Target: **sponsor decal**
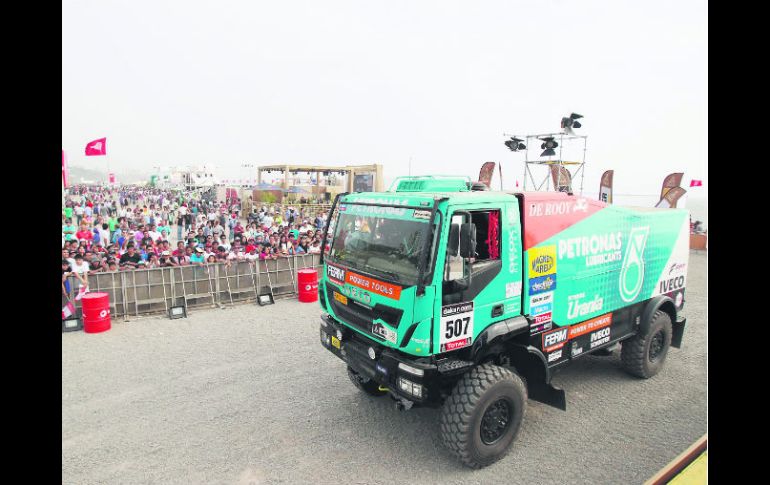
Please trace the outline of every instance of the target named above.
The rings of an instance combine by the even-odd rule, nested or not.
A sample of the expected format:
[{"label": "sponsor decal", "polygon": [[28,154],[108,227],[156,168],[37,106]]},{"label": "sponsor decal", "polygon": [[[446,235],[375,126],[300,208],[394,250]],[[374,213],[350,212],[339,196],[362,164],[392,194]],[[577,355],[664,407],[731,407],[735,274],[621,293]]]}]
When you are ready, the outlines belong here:
[{"label": "sponsor decal", "polygon": [[376,367],[377,371],[387,376],[388,374],[387,368],[381,364],[377,362]]},{"label": "sponsor decal", "polygon": [[402,287],[400,286],[384,282],[377,279],[371,278],[349,271],[348,270],[345,281],[349,284],[381,295],[392,299],[399,300]]},{"label": "sponsor decal", "polygon": [[568,328],[564,327],[542,334],[542,348],[544,352],[550,352],[562,348],[568,339]]},{"label": "sponsor decal", "polygon": [[331,264],[327,264],[327,277],[334,282],[339,284],[343,286],[345,282],[346,270],[340,267],[335,266]]},{"label": "sponsor decal", "polygon": [[610,326],[612,322],[612,313],[606,314],[569,327],[568,339],[572,339],[586,334],[590,332]]},{"label": "sponsor decal", "polygon": [[371,304],[371,295],[368,293],[356,287],[347,285],[341,287],[341,291],[346,295],[367,304]]},{"label": "sponsor decal", "polygon": [[551,312],[553,308],[551,303],[546,303],[546,304],[535,306],[530,308],[531,314],[534,315],[538,315],[543,314],[547,312]]},{"label": "sponsor decal", "polygon": [[518,300],[514,300],[514,301],[510,303],[506,303],[504,307],[504,313],[507,314],[513,314],[511,313],[519,314],[521,310],[520,301]]},{"label": "sponsor decal", "polygon": [[368,216],[374,215],[387,216],[406,216],[408,209],[401,207],[379,206],[374,206],[351,204],[347,212],[350,214]]},{"label": "sponsor decal", "polygon": [[521,295],[522,282],[519,281],[515,282],[506,283],[505,292],[505,297],[508,298],[516,297]]},{"label": "sponsor decal", "polygon": [[534,324],[538,325],[541,324],[547,323],[552,321],[552,312],[547,312],[542,314],[536,315],[534,315]]},{"label": "sponsor decal", "polygon": [[548,246],[531,248],[528,252],[529,256],[529,277],[534,278],[556,273],[556,246],[554,245]]},{"label": "sponsor decal", "polygon": [[[521,226],[515,221],[509,231],[509,245],[508,249],[509,265],[509,273],[514,274],[519,274],[521,270],[520,267],[520,258],[521,250],[520,252],[519,242],[521,239]],[[513,214],[513,211],[509,211],[509,215]]]},{"label": "sponsor decal", "polygon": [[530,336],[536,335],[543,332],[551,329],[552,327],[552,322],[549,321],[549,322],[541,324],[534,324],[530,325]]},{"label": "sponsor decal", "polygon": [[372,325],[372,333],[379,336],[384,339],[394,344],[396,343],[397,339],[397,332],[388,328],[379,322]]},{"label": "sponsor decal", "polygon": [[334,290],[333,295],[335,300],[338,301],[343,304],[346,305],[348,304],[348,300],[347,297],[335,291]]},{"label": "sponsor decal", "polygon": [[339,210],[338,208],[339,212],[343,212],[347,210],[347,206],[345,205],[340,205]]},{"label": "sponsor decal", "polygon": [[560,240],[558,244],[558,254],[560,259],[570,259],[578,257],[584,257],[586,267],[599,265],[621,260],[622,236],[622,232],[615,232],[598,235],[586,236],[564,239]]},{"label": "sponsor decal", "polygon": [[529,208],[529,216],[536,217],[564,215],[568,215],[577,212],[588,212],[588,204],[586,198],[578,198],[574,200],[570,200],[553,202],[540,202],[531,204]]},{"label": "sponsor decal", "polygon": [[685,274],[686,269],[687,265],[686,263],[674,263],[669,267],[668,276],[671,277],[676,276],[681,274]]},{"label": "sponsor decal", "polygon": [[450,351],[465,347],[472,343],[473,331],[473,310],[474,306],[473,302],[464,302],[455,304],[447,305],[442,307],[439,339],[440,349],[441,352]]},{"label": "sponsor decal", "polygon": [[592,349],[601,345],[608,343],[610,340],[611,327],[607,327],[591,334],[590,339],[590,348]]},{"label": "sponsor decal", "polygon": [[350,196],[346,198],[348,202],[354,202],[373,203],[397,206],[410,205],[409,200],[405,198],[383,197],[377,197],[373,198],[369,197],[364,197]]},{"label": "sponsor decal", "polygon": [[543,292],[555,290],[556,288],[556,280],[557,276],[558,275],[554,274],[536,278],[529,279],[529,294],[531,295]]},{"label": "sponsor decal", "polygon": [[642,289],[644,278],[644,251],[649,233],[649,226],[632,228],[621,269],[619,283],[619,289],[622,300],[626,302],[632,302],[637,298]]},{"label": "sponsor decal", "polygon": [[536,295],[530,296],[530,307],[549,303],[553,303],[553,292],[547,292],[549,293],[544,293]]},{"label": "sponsor decal", "polygon": [[428,220],[430,219],[431,211],[429,210],[422,210],[416,209],[415,211],[414,209],[413,217],[416,219],[423,219]]},{"label": "sponsor decal", "polygon": [[583,352],[583,348],[577,343],[579,342],[573,342],[572,345],[572,351],[571,353],[572,357],[579,355]]},{"label": "sponsor decal", "polygon": [[581,293],[576,295],[572,295],[568,297],[568,307],[567,318],[571,320],[577,318],[601,311],[603,307],[603,299],[598,295],[594,295],[593,299],[589,301],[580,301],[585,298],[585,293]]},{"label": "sponsor decal", "polygon": [[682,306],[683,302],[683,292],[679,292],[676,294],[675,301],[675,306],[678,308]]},{"label": "sponsor decal", "polygon": [[677,277],[661,281],[660,281],[659,285],[659,289],[661,294],[671,292],[683,288],[685,284],[685,277],[686,276],[682,275]]},{"label": "sponsor decal", "polygon": [[563,349],[560,349],[556,351],[549,354],[547,359],[549,363],[550,362],[557,360],[562,357]]}]

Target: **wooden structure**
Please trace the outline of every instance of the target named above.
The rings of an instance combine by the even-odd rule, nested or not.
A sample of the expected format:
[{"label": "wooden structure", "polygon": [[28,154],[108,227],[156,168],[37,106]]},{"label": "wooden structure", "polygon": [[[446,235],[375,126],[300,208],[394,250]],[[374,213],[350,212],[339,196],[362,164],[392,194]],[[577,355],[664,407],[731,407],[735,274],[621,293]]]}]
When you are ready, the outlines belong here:
[{"label": "wooden structure", "polygon": [[[294,185],[289,182],[290,174],[307,173],[315,176],[315,183],[312,187],[312,194],[317,195],[326,192],[346,191],[351,192],[356,191],[355,181],[357,175],[369,175],[373,176],[372,190],[376,192],[384,191],[383,183],[382,164],[334,166],[306,165],[275,164],[257,167],[257,182],[261,185],[263,172],[278,172],[283,174],[283,179],[281,183],[282,189],[287,190]],[[347,179],[343,187],[326,185],[321,183],[322,177],[328,177],[332,174],[346,175]]]}]

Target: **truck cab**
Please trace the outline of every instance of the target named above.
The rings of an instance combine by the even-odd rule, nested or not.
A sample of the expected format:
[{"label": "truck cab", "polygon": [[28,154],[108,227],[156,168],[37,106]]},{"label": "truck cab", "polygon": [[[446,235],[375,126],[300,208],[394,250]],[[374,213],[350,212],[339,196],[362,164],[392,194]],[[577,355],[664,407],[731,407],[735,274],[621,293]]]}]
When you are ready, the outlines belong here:
[{"label": "truck cab", "polygon": [[565,392],[550,385],[553,370],[577,358],[623,344],[624,367],[638,377],[652,377],[663,363],[669,345],[679,346],[685,322],[681,317],[688,251],[681,243],[681,225],[687,221],[686,211],[648,211],[619,208],[566,193],[512,193],[483,190],[467,178],[426,176],[397,178],[389,192],[341,194],[335,199],[324,235],[323,273],[318,286],[322,312],[320,338],[322,345],[347,364],[347,372],[354,385],[371,396],[391,396],[401,410],[417,405],[441,408],[442,436],[447,447],[470,467],[486,466],[504,455],[517,433],[529,398],[566,409]]}]

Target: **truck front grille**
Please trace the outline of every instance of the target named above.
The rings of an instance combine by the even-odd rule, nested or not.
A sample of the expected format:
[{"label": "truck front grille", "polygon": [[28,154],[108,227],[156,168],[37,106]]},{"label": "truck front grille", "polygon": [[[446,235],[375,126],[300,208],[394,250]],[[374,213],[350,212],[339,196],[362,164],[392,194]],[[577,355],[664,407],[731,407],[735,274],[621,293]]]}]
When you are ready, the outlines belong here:
[{"label": "truck front grille", "polygon": [[371,308],[355,303],[352,298],[348,299],[348,305],[342,304],[333,297],[334,291],[339,292],[337,288],[328,282],[326,282],[326,289],[328,300],[335,315],[350,324],[373,335],[377,338],[381,336],[371,333],[372,325],[374,319],[378,318],[386,322],[397,329],[403,315],[403,310],[380,304],[379,303]]}]

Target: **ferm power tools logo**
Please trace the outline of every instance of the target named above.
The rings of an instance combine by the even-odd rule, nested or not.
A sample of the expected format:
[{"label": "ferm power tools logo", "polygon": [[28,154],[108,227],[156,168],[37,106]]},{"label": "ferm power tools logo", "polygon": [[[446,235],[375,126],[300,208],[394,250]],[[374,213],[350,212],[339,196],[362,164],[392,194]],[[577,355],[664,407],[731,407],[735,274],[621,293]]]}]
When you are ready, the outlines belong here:
[{"label": "ferm power tools logo", "polygon": [[637,298],[642,288],[644,279],[644,251],[649,233],[649,226],[632,228],[622,265],[619,284],[620,295],[624,302],[631,302]]}]

